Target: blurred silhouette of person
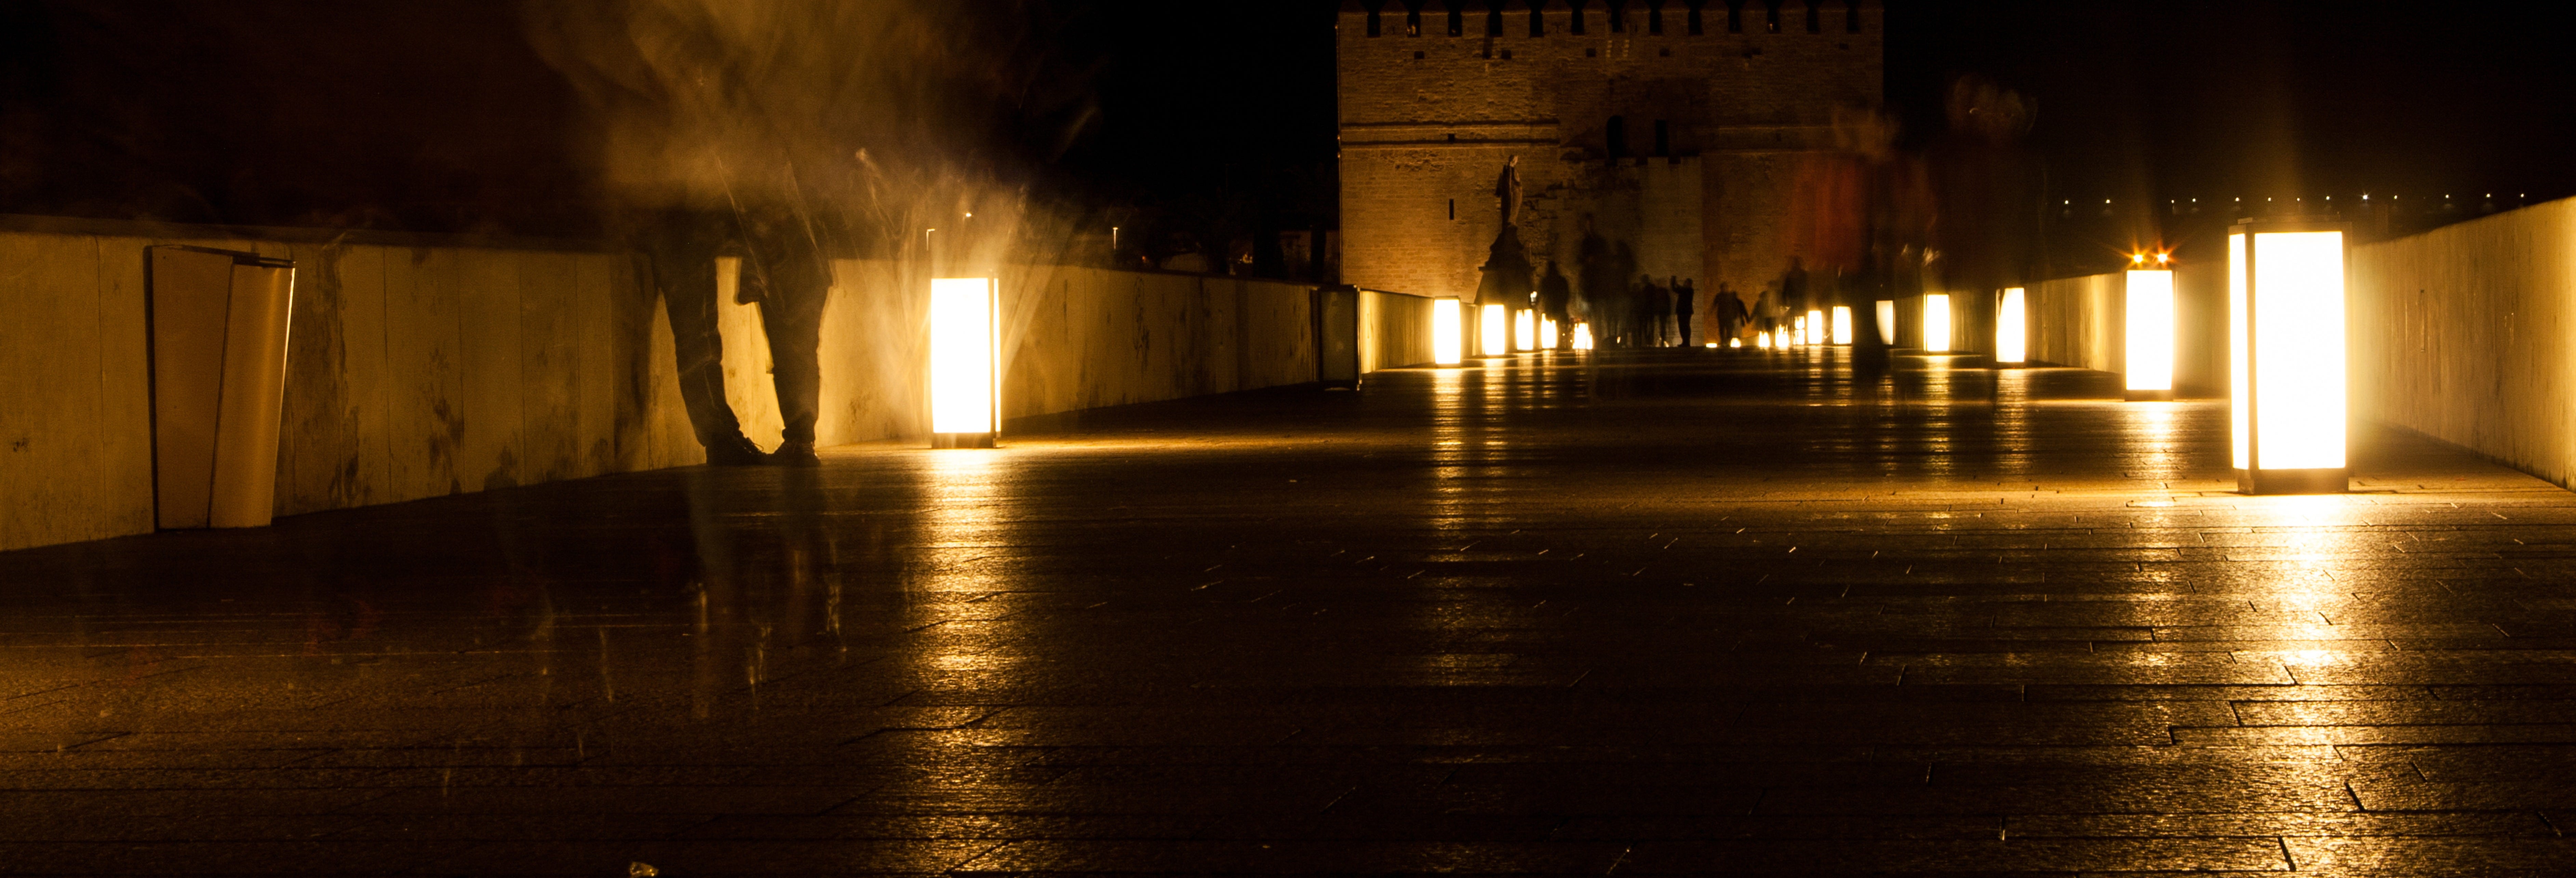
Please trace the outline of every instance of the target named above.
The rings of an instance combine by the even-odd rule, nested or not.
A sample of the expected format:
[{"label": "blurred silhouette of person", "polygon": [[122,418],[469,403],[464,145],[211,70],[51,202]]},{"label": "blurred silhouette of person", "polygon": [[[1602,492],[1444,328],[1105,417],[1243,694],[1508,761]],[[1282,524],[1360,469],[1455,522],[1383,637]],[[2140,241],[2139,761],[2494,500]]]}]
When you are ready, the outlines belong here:
[{"label": "blurred silhouette of person", "polygon": [[1740,337],[1750,317],[1744,301],[1722,280],[1712,299],[1712,308],[1716,313],[1720,343],[1724,344]]},{"label": "blurred silhouette of person", "polygon": [[744,214],[741,223],[745,234],[743,268],[737,301],[759,304],[772,362],[772,380],[783,424],[782,444],[770,454],[774,464],[804,467],[820,465],[814,449],[820,385],[819,338],[831,277],[830,262],[821,245],[819,235],[803,211],[777,205],[763,205]]},{"label": "blurred silhouette of person", "polygon": [[1672,310],[1672,302],[1669,291],[1654,282],[1651,275],[1640,275],[1640,287],[1635,288],[1635,302],[1637,345],[1649,347],[1666,346],[1668,335],[1667,327]]},{"label": "blurred silhouette of person", "polygon": [[1673,308],[1679,344],[1684,347],[1690,347],[1692,343],[1692,334],[1696,308],[1695,303],[1696,293],[1693,279],[1681,279],[1675,284]]},{"label": "blurred silhouette of person", "polygon": [[1780,301],[1775,283],[1766,281],[1764,289],[1757,297],[1753,317],[1759,331],[1771,333],[1775,345],[1783,344],[1787,341],[1782,335],[1782,315],[1786,313],[1786,308]]},{"label": "blurred silhouette of person", "polygon": [[1561,272],[1557,262],[1552,259],[1546,262],[1545,270],[1537,285],[1538,307],[1545,318],[1556,321],[1561,333],[1571,333],[1572,324],[1569,312],[1571,293],[1569,281]]},{"label": "blurred silhouette of person", "polygon": [[1780,283],[1782,304],[1791,312],[1798,313],[1816,309],[1816,305],[1809,300],[1808,274],[1800,257],[1792,257],[1789,268],[1783,276]]},{"label": "blurred silhouette of person", "polygon": [[671,206],[643,212],[636,217],[632,243],[645,256],[648,281],[663,298],[673,336],[678,381],[685,410],[710,464],[721,466],[761,465],[771,458],[747,438],[726,399],[717,303],[717,257],[740,250],[739,226],[730,210],[691,206]]}]

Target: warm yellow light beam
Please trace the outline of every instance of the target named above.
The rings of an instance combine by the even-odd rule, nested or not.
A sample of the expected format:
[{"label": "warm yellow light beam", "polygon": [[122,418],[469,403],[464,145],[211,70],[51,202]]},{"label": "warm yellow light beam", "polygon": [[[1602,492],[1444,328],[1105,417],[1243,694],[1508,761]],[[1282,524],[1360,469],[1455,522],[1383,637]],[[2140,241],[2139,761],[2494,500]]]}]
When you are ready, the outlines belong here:
[{"label": "warm yellow light beam", "polygon": [[1946,294],[1925,294],[1922,306],[1923,346],[1926,351],[1937,353],[1948,352],[1951,348],[1951,319],[1950,296]]},{"label": "warm yellow light beam", "polygon": [[2136,269],[2126,272],[2125,387],[2131,397],[2171,398],[2175,353],[2175,298],[2173,274],[2170,270]]},{"label": "warm yellow light beam", "polygon": [[1832,343],[1838,345],[1851,345],[1854,339],[1854,331],[1851,308],[1847,306],[1837,305],[1831,309],[1831,335]]},{"label": "warm yellow light beam", "polygon": [[1531,309],[1518,309],[1513,312],[1513,321],[1514,349],[1521,351],[1537,350],[1537,332],[1535,311]]},{"label": "warm yellow light beam", "polygon": [[996,281],[991,278],[941,278],[932,280],[930,317],[931,337],[930,355],[931,425],[933,434],[946,434],[946,441],[934,436],[935,445],[988,445],[998,426],[996,342]]},{"label": "warm yellow light beam", "polygon": [[1463,332],[1461,302],[1453,297],[1433,300],[1431,327],[1433,360],[1436,365],[1458,365],[1462,360]]},{"label": "warm yellow light beam", "polygon": [[1996,362],[2004,364],[2021,364],[2027,361],[2026,290],[2021,287],[2003,289],[1998,308],[1996,324],[1997,333]]},{"label": "warm yellow light beam", "polygon": [[1573,350],[1586,351],[1594,350],[1595,345],[1593,335],[1587,322],[1577,322],[1574,326],[1570,346]]},{"label": "warm yellow light beam", "polygon": [[1757,348],[1766,350],[1773,347],[1773,336],[1771,332],[1767,331],[1757,331]]},{"label": "warm yellow light beam", "polygon": [[1479,325],[1481,340],[1481,353],[1485,356],[1500,356],[1508,354],[1508,338],[1509,320],[1506,307],[1498,303],[1484,305],[1480,310]]},{"label": "warm yellow light beam", "polygon": [[1554,350],[1558,348],[1560,343],[1560,327],[1557,321],[1552,318],[1542,317],[1539,322],[1539,335],[1542,349],[1549,350]]},{"label": "warm yellow light beam", "polygon": [[1807,312],[1804,324],[1803,343],[1811,345],[1823,344],[1826,337],[1826,329],[1824,311],[1812,309]]}]

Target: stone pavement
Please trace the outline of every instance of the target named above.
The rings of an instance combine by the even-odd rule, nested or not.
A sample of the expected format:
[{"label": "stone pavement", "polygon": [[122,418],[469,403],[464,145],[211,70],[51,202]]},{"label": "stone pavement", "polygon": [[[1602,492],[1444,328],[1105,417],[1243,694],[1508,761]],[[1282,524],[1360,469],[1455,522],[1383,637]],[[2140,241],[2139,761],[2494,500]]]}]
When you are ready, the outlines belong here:
[{"label": "stone pavement", "polygon": [[2367,435],[2349,496],[2250,499],[2226,493],[2223,403],[2119,404],[2111,376],[2070,370],[1964,371],[1916,357],[1887,377],[1856,378],[1834,356],[1691,350],[1377,374],[1364,393],[1283,390],[1098,411],[1027,425],[997,451],[837,448],[820,471],[676,469],[293,518],[261,531],[176,533],[0,554],[0,874],[623,874],[1026,873],[2086,874],[2289,869],[2326,875],[2576,874],[2576,581],[2576,494],[2416,438]]}]

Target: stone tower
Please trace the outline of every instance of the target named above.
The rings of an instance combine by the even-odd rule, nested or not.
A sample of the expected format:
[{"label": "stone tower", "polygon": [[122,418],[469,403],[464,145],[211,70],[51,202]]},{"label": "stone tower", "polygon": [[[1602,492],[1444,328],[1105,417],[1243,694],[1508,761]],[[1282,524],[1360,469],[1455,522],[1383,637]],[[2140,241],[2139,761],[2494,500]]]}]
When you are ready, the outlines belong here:
[{"label": "stone tower", "polygon": [[1517,225],[1533,261],[1557,259],[1570,275],[1586,230],[1633,249],[1638,273],[1696,278],[1703,292],[1727,281],[1747,297],[1787,269],[1795,246],[1789,237],[1791,199],[1803,161],[1832,151],[1838,112],[1878,110],[1883,100],[1883,13],[1876,0],[1584,0],[1345,0],[1337,21],[1342,279],[1364,287],[1434,295],[1474,296],[1482,263],[1501,223],[1495,200],[1496,174],[1515,155],[1524,192]]}]

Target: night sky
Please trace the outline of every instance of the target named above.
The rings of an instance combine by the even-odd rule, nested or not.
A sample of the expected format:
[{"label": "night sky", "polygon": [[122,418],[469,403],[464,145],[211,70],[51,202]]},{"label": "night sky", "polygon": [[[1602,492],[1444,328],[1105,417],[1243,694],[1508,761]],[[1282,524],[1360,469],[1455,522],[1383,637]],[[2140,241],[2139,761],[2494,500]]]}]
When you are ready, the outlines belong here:
[{"label": "night sky", "polygon": [[[584,210],[570,93],[516,36],[514,3],[237,4],[222,10],[99,0],[0,5],[0,212],[154,216],[174,220],[369,225],[439,231],[581,232]],[[1929,3],[1891,2],[1887,95],[1915,147],[1940,138],[1945,84],[1956,74],[1980,74],[2034,98],[2038,111],[2028,142],[2055,196],[2123,199],[2396,192],[2412,197],[2528,193],[2536,200],[2576,192],[2576,67],[2564,50],[2561,20],[2494,6],[2351,3]],[[1268,216],[1262,221],[1292,227],[1332,221],[1332,0],[996,0],[956,5],[1038,22],[1010,51],[1041,54],[1051,82],[1070,83],[1091,114],[1060,106],[1033,107],[992,146],[1039,193],[1090,204]]]}]

